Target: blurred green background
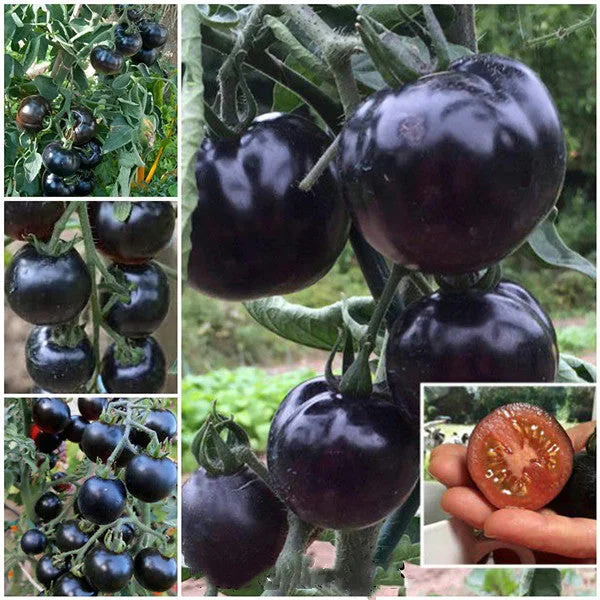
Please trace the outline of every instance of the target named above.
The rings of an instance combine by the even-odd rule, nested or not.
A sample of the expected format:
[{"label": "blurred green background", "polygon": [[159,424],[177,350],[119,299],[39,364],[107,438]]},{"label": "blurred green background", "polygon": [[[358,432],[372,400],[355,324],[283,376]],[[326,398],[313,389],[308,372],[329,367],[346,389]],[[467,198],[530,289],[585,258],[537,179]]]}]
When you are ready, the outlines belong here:
[{"label": "blurred green background", "polygon": [[[595,171],[596,123],[596,66],[595,7],[591,5],[478,5],[476,17],[480,51],[504,54],[520,59],[539,73],[555,98],[567,135],[568,167],[564,189],[559,201],[558,229],[566,244],[596,264],[596,175]],[[263,329],[248,316],[241,304],[216,301],[186,288],[183,299],[183,360],[184,378],[182,391],[184,470],[195,467],[190,456],[185,450],[206,413],[209,402],[217,398],[220,412],[233,414],[248,431],[255,449],[264,450],[269,422],[278,404],[293,385],[323,370],[326,354],[292,344]],[[520,283],[534,294],[551,315],[557,330],[560,350],[595,363],[595,283],[579,273],[565,270],[542,270],[518,253],[502,262],[505,276]],[[315,286],[293,295],[288,299],[313,307],[325,305],[353,295],[364,295],[368,292],[351,250],[348,246],[330,273]],[[270,111],[271,83],[254,76],[254,84],[261,87],[259,98],[266,98],[258,112]],[[219,64],[218,57],[207,52],[204,57],[207,80],[213,79]]]}]

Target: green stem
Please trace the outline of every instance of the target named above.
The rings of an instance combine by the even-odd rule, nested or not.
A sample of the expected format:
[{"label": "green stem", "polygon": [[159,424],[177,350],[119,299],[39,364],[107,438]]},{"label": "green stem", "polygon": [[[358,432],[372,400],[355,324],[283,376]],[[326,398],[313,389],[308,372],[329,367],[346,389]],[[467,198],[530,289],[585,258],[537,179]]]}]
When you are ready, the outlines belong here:
[{"label": "green stem", "polygon": [[337,136],[331,144],[320,157],[318,161],[299,184],[299,189],[306,191],[310,190],[334,159],[337,153],[339,141],[339,136]]},{"label": "green stem", "polygon": [[[456,19],[450,26],[447,31],[447,39],[452,43],[466,47],[476,54],[477,50],[477,42],[475,18],[475,5],[471,4],[455,4],[454,8],[456,12]],[[531,40],[526,43],[531,44]]]},{"label": "green stem", "polygon": [[177,280],[178,274],[177,269],[169,266],[159,261],[155,260],[153,262],[159,266],[165,273],[168,277],[172,279]]},{"label": "green stem", "polygon": [[367,528],[355,531],[336,531],[336,556],[334,568],[338,585],[348,596],[370,596],[372,591],[375,566],[373,559],[377,544],[377,540],[381,523]]},{"label": "green stem", "polygon": [[76,201],[70,201],[64,212],[56,223],[54,227],[52,235],[47,245],[47,247],[51,253],[55,252],[61,235],[73,213],[79,209],[79,205],[83,203]]},{"label": "green stem", "polygon": [[92,380],[95,384],[99,369],[98,360],[100,356],[100,326],[102,319],[95,269],[96,261],[99,260],[94,242],[86,204],[80,203],[78,209],[79,218],[86,256],[86,259],[90,273],[92,285],[91,294],[91,300],[93,327],[93,341],[94,355],[96,359],[96,364]]}]

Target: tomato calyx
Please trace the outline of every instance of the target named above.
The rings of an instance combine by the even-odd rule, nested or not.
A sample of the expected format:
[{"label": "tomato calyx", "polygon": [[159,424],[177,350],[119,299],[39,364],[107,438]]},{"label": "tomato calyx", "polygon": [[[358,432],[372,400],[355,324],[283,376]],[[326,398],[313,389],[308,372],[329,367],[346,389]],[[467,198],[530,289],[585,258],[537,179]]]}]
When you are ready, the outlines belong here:
[{"label": "tomato calyx", "polygon": [[498,263],[488,268],[480,271],[457,275],[436,276],[435,280],[441,291],[457,291],[473,289],[479,289],[484,291],[488,291],[494,289],[502,279],[502,266]]},{"label": "tomato calyx", "polygon": [[249,448],[249,439],[245,431],[231,418],[227,418],[216,412],[216,403],[213,403],[211,411],[204,423],[192,441],[191,450],[199,465],[212,475],[226,475],[238,472],[245,465],[242,456],[246,454]]},{"label": "tomato calyx", "polygon": [[75,322],[60,325],[52,328],[51,338],[55,343],[61,347],[74,348],[78,346],[87,336],[84,327],[79,325]]}]

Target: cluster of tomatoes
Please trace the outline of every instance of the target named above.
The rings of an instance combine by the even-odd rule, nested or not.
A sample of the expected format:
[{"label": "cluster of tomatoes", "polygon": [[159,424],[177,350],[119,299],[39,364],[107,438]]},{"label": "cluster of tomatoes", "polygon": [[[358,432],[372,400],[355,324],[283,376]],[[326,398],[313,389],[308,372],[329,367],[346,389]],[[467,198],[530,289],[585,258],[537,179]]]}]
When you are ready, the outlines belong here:
[{"label": "cluster of tomatoes", "polygon": [[[29,241],[12,258],[5,275],[5,296],[9,305],[18,316],[35,326],[29,335],[26,344],[26,365],[28,373],[41,391],[49,393],[70,393],[86,389],[95,371],[97,361],[92,344],[83,326],[79,324],[81,314],[89,303],[92,292],[92,281],[88,266],[70,242],[59,241],[52,247],[44,241],[50,240],[55,224],[66,209],[63,201],[41,202],[5,202],[5,231],[8,236]],[[170,296],[167,276],[152,258],[170,242],[175,226],[175,212],[170,202],[146,201],[130,203],[128,215],[118,215],[120,202],[88,202],[87,211],[95,248],[114,262],[108,269],[108,275],[125,287],[129,294],[113,294],[101,280],[99,299],[103,325],[115,339],[105,351],[99,369],[103,387],[108,393],[158,393],[163,389],[166,378],[166,358],[159,344],[151,335],[161,324],[168,313]]]},{"label": "cluster of tomatoes", "polygon": [[121,72],[126,57],[130,57],[134,64],[144,64],[151,67],[157,61],[161,50],[166,43],[168,36],[168,29],[160,23],[142,18],[145,11],[141,8],[126,8],[130,5],[115,5],[116,12],[120,15],[126,15],[125,21],[117,24],[114,31],[114,49],[104,44],[95,46],[90,53],[90,61],[93,68],[99,73],[107,75],[115,75]]},{"label": "cluster of tomatoes", "polygon": [[[484,272],[519,247],[552,209],[561,190],[566,164],[565,139],[558,112],[546,87],[532,70],[516,60],[494,55],[470,55],[452,63],[446,71],[428,76],[395,90],[383,90],[366,99],[348,119],[339,136],[335,160],[330,162],[307,191],[298,186],[333,140],[314,124],[296,115],[274,114],[260,116],[238,137],[204,140],[196,156],[197,205],[193,213],[188,273],[191,285],[207,295],[230,300],[245,300],[298,291],[319,280],[333,265],[347,241],[352,224],[381,255],[408,270],[435,275],[441,286],[436,292],[421,291],[421,298],[402,311],[390,330],[385,353],[386,385],[366,397],[344,394],[330,376],[303,382],[286,396],[272,421],[267,450],[270,480],[281,504],[260,482],[242,486],[241,482],[255,477],[245,470],[214,476],[201,467],[183,488],[183,545],[186,563],[221,587],[238,587],[275,562],[285,532],[284,505],[312,525],[339,530],[360,529],[379,522],[401,506],[416,484],[419,464],[419,387],[425,382],[553,382],[558,372],[557,339],[551,320],[531,294],[515,283],[490,278],[480,287],[465,287],[463,275],[485,282]],[[214,533],[213,499],[218,497],[222,528]],[[235,537],[252,540],[247,546],[235,542]]]},{"label": "cluster of tomatoes", "polygon": [[177,483],[177,468],[162,449],[176,436],[177,426],[176,417],[170,410],[133,406],[134,417],[123,422],[124,404],[134,405],[136,401],[120,399],[111,403],[101,398],[79,398],[78,403],[80,415],[72,415],[68,404],[59,398],[41,398],[34,401],[32,409],[33,425],[31,435],[38,452],[54,457],[54,465],[58,459],[56,452],[65,440],[77,444],[89,460],[95,463],[107,463],[111,472],[91,475],[80,485],[62,471],[54,472],[47,482],[47,489],[34,501],[35,527],[24,532],[19,544],[26,555],[39,556],[35,570],[36,579],[47,591],[42,595],[75,596],[93,596],[99,593],[115,593],[126,587],[133,577],[144,588],[152,592],[168,591],[177,581],[176,561],[148,542],[150,536],[136,526],[143,512],[144,503],[157,503],[172,495]]},{"label": "cluster of tomatoes", "polygon": [[[87,196],[93,192],[95,185],[93,169],[101,163],[103,157],[101,141],[96,137],[96,119],[90,111],[83,107],[72,107],[71,113],[74,123],[66,132],[64,141],[53,141],[47,144],[42,153],[42,161],[45,168],[41,181],[43,196]],[[52,114],[52,105],[42,95],[32,95],[22,99],[17,110],[16,123],[20,129],[31,134],[35,134],[45,129],[45,119]]]}]

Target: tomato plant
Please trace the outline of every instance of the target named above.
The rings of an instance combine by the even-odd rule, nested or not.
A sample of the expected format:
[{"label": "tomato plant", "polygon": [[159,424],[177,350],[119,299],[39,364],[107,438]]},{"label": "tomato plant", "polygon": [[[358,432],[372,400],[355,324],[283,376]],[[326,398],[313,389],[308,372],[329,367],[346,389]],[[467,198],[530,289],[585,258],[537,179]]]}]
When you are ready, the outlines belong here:
[{"label": "tomato plant", "polygon": [[[177,196],[176,158],[177,154],[177,71],[175,63],[177,36],[177,6],[172,5],[140,7],[140,23],[133,21],[127,11],[121,13],[112,5],[77,4],[49,6],[5,5],[6,32],[5,141],[5,196]],[[92,137],[104,158],[102,164],[81,160]],[[154,61],[136,61],[137,52],[143,51],[144,34],[154,55]],[[88,186],[70,187],[82,179],[88,182]]]},{"label": "tomato plant", "polygon": [[[320,594],[373,595],[384,582],[404,589],[401,560],[394,562],[394,552],[402,552],[419,504],[419,387],[424,382],[466,381],[593,382],[595,367],[559,351],[552,319],[529,290],[503,278],[503,260],[511,254],[524,261],[533,259],[541,268],[572,269],[595,280],[595,266],[565,245],[554,228],[569,151],[559,113],[550,92],[531,66],[513,57],[479,53],[474,6],[386,5],[334,6],[281,4],[265,6],[188,5],[183,8],[184,57],[182,136],[183,268],[192,289],[215,298],[239,301],[257,323],[285,339],[331,353],[323,376],[304,382],[283,396],[270,426],[266,468],[251,452],[236,420],[203,406],[208,416],[190,447],[200,466],[183,489],[183,554],[191,576],[206,576],[211,594],[233,586],[236,594],[267,595]],[[328,306],[308,308],[279,295],[305,290],[324,276],[340,255],[347,239],[372,298],[348,297]],[[257,480],[256,489],[266,486],[287,507],[289,528],[286,542],[277,557],[277,501],[269,514],[252,513],[236,479]],[[311,568],[304,554],[321,528],[334,530],[336,559],[331,570]],[[537,489],[559,491],[571,467],[560,469],[558,486],[541,470],[535,473]],[[207,502],[220,489],[221,503]],[[341,353],[341,374],[333,371]]]},{"label": "tomato plant", "polygon": [[[82,441],[61,440],[61,447],[52,452],[59,462],[53,465],[35,445],[30,433],[34,419],[46,425],[64,421],[64,405],[73,413],[71,419],[81,419],[75,398],[30,400],[10,398],[6,402],[5,425],[5,501],[15,516],[5,537],[5,559],[7,590],[12,595],[102,595],[107,593],[125,596],[154,595],[158,592],[170,592],[177,579],[175,527],[177,522],[175,487],[177,468],[172,456],[176,455],[174,434],[160,440],[154,431],[144,425],[154,413],[177,413],[173,400],[117,398],[104,406],[99,419],[87,426]],[[126,454],[138,460],[156,461],[162,468],[169,463],[169,485],[161,488],[160,498],[145,500],[129,491],[128,472],[119,458]],[[90,454],[86,434],[93,428],[117,428],[121,434],[101,460]],[[128,439],[135,430],[150,437],[145,449],[134,446]]]},{"label": "tomato plant", "polygon": [[[168,278],[176,278],[176,270],[155,259],[171,244],[175,234],[176,212],[170,201],[108,202],[53,201],[35,202],[9,200],[4,202],[5,220],[11,237],[6,242],[26,242],[12,254],[6,249],[5,295],[8,305],[18,317],[36,326],[30,332],[25,343],[25,366],[30,377],[42,393],[104,392],[113,393],[160,393],[168,382],[170,364],[177,357],[165,355],[161,342],[173,340],[173,333],[164,335],[171,302],[172,289]],[[86,136],[94,133],[84,129],[85,116],[81,116],[73,135]],[[100,343],[100,329],[104,329],[109,338],[104,351]],[[90,400],[89,414],[96,414],[95,405]],[[88,407],[82,405],[84,417],[90,420],[94,418],[86,416]]]}]

